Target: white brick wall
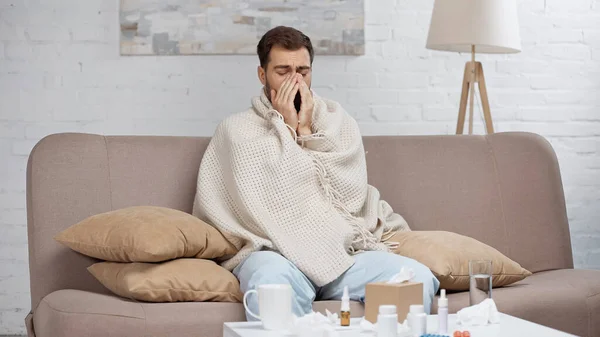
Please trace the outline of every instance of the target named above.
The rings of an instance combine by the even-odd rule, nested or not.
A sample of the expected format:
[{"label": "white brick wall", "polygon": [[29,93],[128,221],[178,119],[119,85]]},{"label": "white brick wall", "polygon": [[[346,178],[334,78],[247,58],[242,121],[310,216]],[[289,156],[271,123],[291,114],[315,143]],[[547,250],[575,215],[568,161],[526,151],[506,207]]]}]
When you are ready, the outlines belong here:
[{"label": "white brick wall", "polygon": [[[256,73],[257,56],[118,57],[118,0],[0,0],[0,333],[24,333],[23,318],[29,310],[25,199],[25,167],[28,153],[38,140],[50,133],[73,131],[113,134],[211,135],[218,122],[229,114],[246,108],[259,89]],[[563,174],[576,266],[600,269],[600,0],[519,0],[523,53],[512,55],[480,56],[485,68],[496,129],[500,131],[522,130],[540,133],[550,139],[558,154]],[[366,0],[367,55],[363,57],[317,57],[314,67],[314,88],[323,95],[339,100],[359,121],[364,134],[446,134],[454,132],[462,72],[468,56],[430,51],[424,48],[433,0]],[[475,131],[481,133],[483,128],[478,118]]]}]

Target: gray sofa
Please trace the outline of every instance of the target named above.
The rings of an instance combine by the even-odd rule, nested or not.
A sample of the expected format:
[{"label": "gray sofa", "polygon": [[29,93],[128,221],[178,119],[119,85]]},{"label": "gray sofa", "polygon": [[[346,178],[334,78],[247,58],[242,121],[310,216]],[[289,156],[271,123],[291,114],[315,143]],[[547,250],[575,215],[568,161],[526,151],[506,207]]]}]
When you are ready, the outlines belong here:
[{"label": "gray sofa", "polygon": [[[558,163],[552,148],[542,137],[526,133],[499,133],[487,136],[388,136],[364,137],[370,184],[379,188],[384,199],[406,218],[413,230],[445,230],[467,235],[493,246],[535,274],[520,282],[494,291],[493,296],[502,312],[581,336],[600,336],[600,270],[574,270],[567,214]],[[138,336],[184,336],[207,337],[221,336],[223,322],[245,320],[243,306],[237,303],[140,303],[112,295],[86,270],[95,260],[74,252],[54,241],[54,234],[91,215],[133,205],[160,205],[190,212],[195,192],[198,167],[210,138],[134,136],[105,136],[88,134],[55,134],[42,139],[31,152],[27,170],[27,201],[29,256],[31,284],[31,313],[25,318],[29,337]],[[451,313],[468,305],[468,291],[449,295]],[[332,302],[316,302],[315,310],[339,310],[339,304]],[[352,315],[361,316],[364,308],[353,302]]]}]

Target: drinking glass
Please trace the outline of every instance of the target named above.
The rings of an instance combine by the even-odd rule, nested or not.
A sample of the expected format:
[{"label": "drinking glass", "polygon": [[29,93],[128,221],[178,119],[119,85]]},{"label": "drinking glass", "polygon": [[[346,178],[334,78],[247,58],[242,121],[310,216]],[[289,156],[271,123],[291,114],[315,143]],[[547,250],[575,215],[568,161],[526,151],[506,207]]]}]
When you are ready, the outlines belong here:
[{"label": "drinking glass", "polygon": [[492,298],[492,278],[493,274],[492,269],[492,261],[488,260],[471,260],[469,263],[470,291],[469,296],[471,306],[480,303],[487,298]]}]

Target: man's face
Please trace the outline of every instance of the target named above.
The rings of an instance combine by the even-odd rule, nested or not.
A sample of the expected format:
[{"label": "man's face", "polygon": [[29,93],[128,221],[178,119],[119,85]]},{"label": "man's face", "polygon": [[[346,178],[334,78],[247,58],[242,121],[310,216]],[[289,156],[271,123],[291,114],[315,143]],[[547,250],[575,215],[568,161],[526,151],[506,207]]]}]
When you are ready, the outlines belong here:
[{"label": "man's face", "polygon": [[296,72],[302,74],[304,80],[308,87],[311,88],[311,78],[312,72],[310,60],[310,54],[305,47],[295,51],[291,51],[275,45],[271,50],[269,57],[270,61],[267,65],[267,69],[263,69],[260,65],[258,68],[258,75],[261,82],[265,87],[267,97],[271,100],[270,93],[272,88],[278,92],[286,77],[291,72]]}]

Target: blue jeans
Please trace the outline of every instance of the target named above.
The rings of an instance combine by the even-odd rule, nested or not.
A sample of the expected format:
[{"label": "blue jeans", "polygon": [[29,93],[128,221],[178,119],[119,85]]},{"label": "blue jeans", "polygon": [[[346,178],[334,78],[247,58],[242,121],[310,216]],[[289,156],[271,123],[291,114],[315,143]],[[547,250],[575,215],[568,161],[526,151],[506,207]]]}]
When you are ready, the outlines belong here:
[{"label": "blue jeans", "polygon": [[[369,251],[355,255],[355,264],[336,280],[322,287],[318,287],[312,282],[294,265],[280,254],[269,251],[261,251],[253,253],[233,270],[234,275],[239,279],[241,288],[244,293],[251,289],[255,289],[262,284],[276,284],[283,283],[291,285],[294,293],[293,302],[293,312],[298,316],[302,316],[313,311],[312,306],[314,300],[341,300],[344,286],[348,286],[350,299],[364,303],[365,297],[365,287],[367,283],[387,281],[404,267],[413,269],[415,273],[414,281],[423,283],[423,301],[426,313],[430,313],[432,300],[439,288],[439,282],[428,267],[412,259],[391,253],[376,251]],[[253,312],[259,313],[257,296],[250,295],[248,299],[248,306]],[[247,321],[256,320],[246,312]]]}]

